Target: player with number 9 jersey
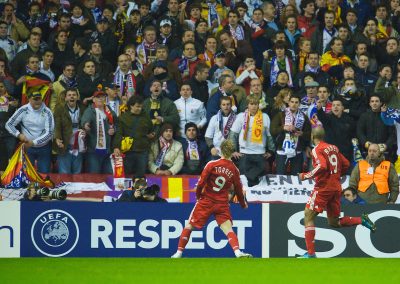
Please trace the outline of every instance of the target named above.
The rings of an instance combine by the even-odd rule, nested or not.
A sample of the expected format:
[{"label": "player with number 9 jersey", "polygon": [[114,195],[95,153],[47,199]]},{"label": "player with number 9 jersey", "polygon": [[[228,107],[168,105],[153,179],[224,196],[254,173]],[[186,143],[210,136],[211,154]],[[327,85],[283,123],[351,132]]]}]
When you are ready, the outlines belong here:
[{"label": "player with number 9 jersey", "polygon": [[229,195],[232,185],[241,206],[246,209],[248,207],[243,194],[243,188],[240,179],[240,172],[231,160],[232,155],[236,149],[231,140],[226,140],[221,143],[222,158],[218,160],[209,162],[204,169],[199,179],[196,189],[196,193],[197,201],[189,217],[189,223],[187,223],[181,234],[178,244],[178,248],[176,252],[171,258],[180,258],[190,238],[190,234],[194,228],[201,229],[207,222],[210,216],[213,215],[217,223],[226,236],[231,247],[234,252],[236,257],[243,258],[248,258],[253,256],[251,254],[243,252],[239,249],[239,242],[236,234],[232,228],[232,220],[229,205]]},{"label": "player with number 9 jersey", "polygon": [[313,170],[307,173],[303,173],[305,179],[315,178],[315,184],[314,189],[320,191],[342,191],[340,180],[340,177],[345,174],[348,169],[350,165],[349,161],[339,152],[338,148],[334,145],[329,144],[323,141],[321,141],[312,151],[312,158]]},{"label": "player with number 9 jersey", "polygon": [[198,200],[203,198],[208,199],[216,203],[223,203],[227,204],[229,201],[228,196],[233,184],[238,200],[242,207],[245,207],[245,202],[243,194],[243,188],[240,179],[240,172],[231,160],[222,158],[217,160],[209,162],[204,169],[199,179],[196,191],[196,196]]}]

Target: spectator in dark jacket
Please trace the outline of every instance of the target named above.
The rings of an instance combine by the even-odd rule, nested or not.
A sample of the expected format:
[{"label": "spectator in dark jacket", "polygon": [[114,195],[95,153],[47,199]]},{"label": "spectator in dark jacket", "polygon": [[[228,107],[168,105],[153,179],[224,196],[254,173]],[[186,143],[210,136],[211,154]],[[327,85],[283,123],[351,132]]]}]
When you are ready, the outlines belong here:
[{"label": "spectator in dark jacket", "polygon": [[182,138],[178,140],[182,144],[184,155],[184,164],[181,171],[182,174],[199,175],[207,162],[210,158],[210,152],[205,141],[198,138],[199,131],[196,124],[192,122],[188,122],[185,126],[185,132],[186,138]]},{"label": "spectator in dark jacket", "polygon": [[340,152],[350,161],[354,160],[353,159],[353,155],[352,148],[351,139],[355,137],[356,123],[348,114],[344,112],[344,107],[342,101],[335,98],[332,102],[332,108],[331,113],[327,114],[325,112],[322,108],[322,104],[317,101],[317,113],[318,119],[323,125],[326,134],[325,141],[330,144],[335,145],[339,148]]},{"label": "spectator in dark jacket", "polygon": [[210,69],[207,64],[203,63],[199,63],[195,68],[195,73],[193,77],[189,80],[189,83],[193,92],[192,97],[197,99],[203,102],[206,107],[209,97],[209,93],[208,88],[207,79],[209,75],[209,71]]},{"label": "spectator in dark jacket", "polygon": [[393,126],[386,126],[383,122],[380,115],[381,111],[382,102],[380,96],[374,95],[370,97],[369,104],[370,108],[371,109],[361,115],[358,121],[357,128],[357,137],[359,141],[361,151],[367,151],[370,144],[374,143],[379,145],[380,150],[382,153],[387,152],[391,153],[393,146],[396,140],[395,134],[395,130]]}]

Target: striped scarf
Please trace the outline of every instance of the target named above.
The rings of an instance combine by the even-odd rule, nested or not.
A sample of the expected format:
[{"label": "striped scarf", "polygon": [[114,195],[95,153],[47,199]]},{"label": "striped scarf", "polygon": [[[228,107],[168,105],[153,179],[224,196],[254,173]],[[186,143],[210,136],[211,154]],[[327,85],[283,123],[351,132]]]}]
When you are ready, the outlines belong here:
[{"label": "striped scarf", "polygon": [[120,69],[120,67],[117,67],[116,71],[114,74],[114,79],[113,81],[115,85],[120,86],[120,95],[122,96],[126,95],[128,99],[136,93],[136,80],[132,70],[129,70],[125,75]]},{"label": "striped scarf", "polygon": [[155,163],[156,166],[160,168],[163,163],[164,159],[168,150],[172,144],[172,143],[167,141],[163,136],[160,136],[159,141],[160,150],[158,155],[157,156]]}]

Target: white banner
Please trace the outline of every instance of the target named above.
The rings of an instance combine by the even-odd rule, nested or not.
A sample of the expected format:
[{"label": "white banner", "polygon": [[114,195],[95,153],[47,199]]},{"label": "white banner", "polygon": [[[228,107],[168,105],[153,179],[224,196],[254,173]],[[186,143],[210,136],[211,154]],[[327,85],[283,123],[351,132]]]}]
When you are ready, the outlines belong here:
[{"label": "white banner", "polygon": [[[314,181],[310,180],[300,181],[298,176],[280,175],[268,175],[264,177],[258,185],[251,187],[247,187],[247,180],[245,176],[240,176],[246,192],[246,197],[249,202],[278,202],[301,203],[306,203],[314,187]],[[343,176],[341,181],[343,189],[349,186],[349,176]]]}]

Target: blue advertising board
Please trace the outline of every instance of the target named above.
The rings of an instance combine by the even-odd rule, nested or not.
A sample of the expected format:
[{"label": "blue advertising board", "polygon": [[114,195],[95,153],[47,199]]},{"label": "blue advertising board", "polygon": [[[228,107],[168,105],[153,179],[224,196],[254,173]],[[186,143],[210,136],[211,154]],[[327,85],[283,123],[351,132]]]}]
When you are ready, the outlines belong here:
[{"label": "blue advertising board", "polygon": [[[45,202],[23,202],[21,208],[21,257],[170,257],[176,250],[180,234],[194,204],[136,203]],[[261,257],[262,237],[262,204],[253,204],[246,210],[241,209],[239,205],[233,204],[231,208],[234,230],[237,234],[241,248],[257,257]],[[209,223],[201,230],[193,231],[191,238],[184,253],[184,257],[233,257],[234,255],[226,238],[214,220],[210,218]]]}]

